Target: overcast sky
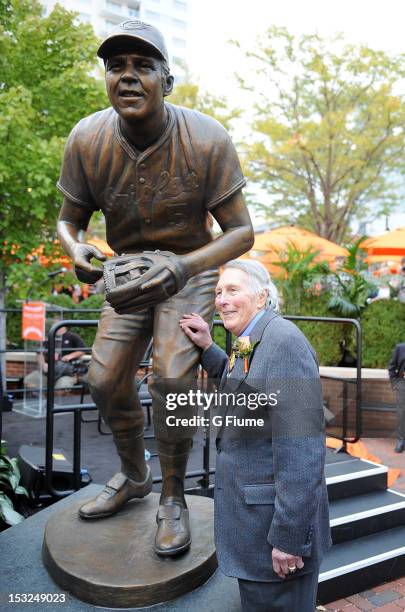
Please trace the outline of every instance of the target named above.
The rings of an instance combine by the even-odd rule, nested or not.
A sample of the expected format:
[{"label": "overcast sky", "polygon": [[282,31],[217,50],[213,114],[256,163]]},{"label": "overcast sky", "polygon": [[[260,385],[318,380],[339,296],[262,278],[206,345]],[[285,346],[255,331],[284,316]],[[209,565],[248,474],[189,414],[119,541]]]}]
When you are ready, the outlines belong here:
[{"label": "overcast sky", "polygon": [[226,44],[229,39],[236,39],[246,48],[254,45],[256,38],[266,30],[270,25],[285,26],[293,33],[312,33],[316,31],[321,35],[326,36],[342,31],[350,42],[362,42],[374,47],[398,53],[405,52],[405,0],[198,0],[191,0],[191,9],[192,13],[189,58],[190,67],[199,78],[202,85],[215,89],[217,94],[227,89],[223,84],[232,78],[233,73],[237,71],[239,58],[235,58],[235,51]]},{"label": "overcast sky", "polygon": [[[189,56],[189,65],[194,76],[204,88],[216,94],[226,95],[233,106],[240,106],[240,95],[234,76],[239,69],[243,72],[243,55],[226,43],[231,39],[238,40],[245,49],[253,47],[257,38],[271,25],[284,26],[293,34],[312,33],[317,32],[322,36],[327,37],[341,31],[350,43],[364,43],[372,47],[395,53],[405,53],[405,0],[191,0],[192,17]],[[401,211],[390,216],[390,230],[405,223],[405,203]],[[372,223],[368,228],[371,233],[381,233],[386,227],[382,219],[380,223]]]}]

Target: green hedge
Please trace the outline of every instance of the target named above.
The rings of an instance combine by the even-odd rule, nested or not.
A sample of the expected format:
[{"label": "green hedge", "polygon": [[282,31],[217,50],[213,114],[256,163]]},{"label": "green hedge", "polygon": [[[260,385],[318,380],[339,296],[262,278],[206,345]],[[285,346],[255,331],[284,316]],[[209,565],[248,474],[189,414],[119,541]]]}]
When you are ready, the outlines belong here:
[{"label": "green hedge", "polygon": [[[213,328],[212,335],[215,343],[219,346],[224,350],[226,350],[226,332],[224,327],[222,326],[216,326]],[[217,319],[221,318],[216,313],[215,318]]]},{"label": "green hedge", "polygon": [[[380,368],[386,368],[394,347],[398,342],[405,342],[405,305],[396,300],[378,300],[367,306],[362,315],[361,320],[363,335],[363,367]],[[349,326],[333,323],[307,322],[296,322],[316,351],[321,365],[337,365],[341,358],[341,351],[340,344],[343,339],[353,335]],[[299,315],[330,317],[334,316],[327,306],[329,295],[325,293],[320,296],[306,298],[302,303]],[[50,296],[46,301],[67,309],[85,308],[92,309],[100,309],[104,300],[104,295],[94,295],[77,305],[66,295]],[[17,313],[7,314],[7,340],[9,346],[23,347],[23,342],[21,338],[21,314]],[[81,328],[71,328],[80,334],[87,346],[92,346],[96,331],[96,327]],[[65,318],[80,319],[99,319],[99,312],[91,313],[76,312],[63,314]],[[225,350],[225,329],[216,326],[214,333],[214,338],[217,344]],[[21,308],[21,304],[14,304],[8,303],[9,307]]]},{"label": "green hedge", "polygon": [[[340,342],[342,341],[347,330],[343,324],[312,322],[293,322],[300,328],[316,351],[319,360],[322,365],[337,365],[341,358]],[[327,306],[329,298],[325,293],[324,296],[308,298],[303,301],[299,313],[300,315],[330,317],[334,316]],[[213,334],[214,340],[219,346],[225,350],[225,332],[224,328],[216,327]],[[287,316],[290,312],[283,312]]]},{"label": "green hedge", "polygon": [[363,367],[378,368],[386,368],[395,345],[401,342],[405,342],[405,305],[396,300],[379,300],[372,303],[366,308],[362,315],[361,320],[363,335]]},{"label": "green hedge", "polygon": [[[341,358],[341,351],[340,344],[347,332],[346,326],[343,324],[320,322],[302,322],[294,321],[304,334],[315,350],[320,364],[325,365],[334,366],[338,364]],[[295,314],[303,316],[308,316],[331,317],[335,316],[328,308],[329,295],[325,293],[320,296],[306,297],[301,303],[301,307],[298,313],[283,312],[282,315]]]}]

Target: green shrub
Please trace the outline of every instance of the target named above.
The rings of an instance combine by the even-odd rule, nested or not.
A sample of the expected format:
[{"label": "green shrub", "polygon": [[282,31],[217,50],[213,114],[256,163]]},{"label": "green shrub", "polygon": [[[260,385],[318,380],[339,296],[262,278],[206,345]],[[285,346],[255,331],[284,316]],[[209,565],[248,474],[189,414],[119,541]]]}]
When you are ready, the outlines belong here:
[{"label": "green shrub", "polygon": [[[336,366],[342,357],[340,345],[344,337],[345,331],[345,324],[321,322],[305,322],[293,321],[304,334],[316,352],[320,365]],[[289,313],[290,312],[281,313],[286,315],[291,314],[304,316],[335,317],[328,307],[330,296],[326,291],[321,296],[307,296],[302,299],[299,312]]]},{"label": "green shrub", "polygon": [[[224,350],[226,351],[226,331],[224,327],[219,325],[213,327],[212,334],[215,343],[219,346]],[[214,317],[219,320],[219,318],[218,314]]]},{"label": "green shrub", "polygon": [[370,304],[365,310],[362,315],[361,320],[363,335],[363,367],[378,368],[386,368],[395,345],[400,342],[405,342],[405,305],[396,300],[378,300]]}]

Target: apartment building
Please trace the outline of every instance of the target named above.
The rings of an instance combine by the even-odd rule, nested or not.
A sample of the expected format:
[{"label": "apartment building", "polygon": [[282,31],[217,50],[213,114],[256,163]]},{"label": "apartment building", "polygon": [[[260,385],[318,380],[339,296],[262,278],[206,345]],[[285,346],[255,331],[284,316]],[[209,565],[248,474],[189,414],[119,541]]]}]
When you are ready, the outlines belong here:
[{"label": "apartment building", "polygon": [[187,60],[188,35],[190,14],[189,0],[42,0],[47,15],[57,2],[69,10],[77,12],[79,21],[91,23],[95,32],[100,38],[104,38],[117,24],[126,19],[141,19],[156,26],[162,32],[165,37],[170,57],[170,65],[173,73],[180,81],[184,73],[183,67]]}]

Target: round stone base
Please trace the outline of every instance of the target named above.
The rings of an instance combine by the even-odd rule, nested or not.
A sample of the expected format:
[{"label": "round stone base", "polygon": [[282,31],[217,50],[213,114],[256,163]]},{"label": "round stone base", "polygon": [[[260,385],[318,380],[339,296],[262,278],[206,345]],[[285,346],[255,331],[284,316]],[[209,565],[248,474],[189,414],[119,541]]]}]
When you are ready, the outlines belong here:
[{"label": "round stone base", "polygon": [[56,583],[76,597],[94,605],[125,608],[149,606],[179,597],[203,584],[213,573],[217,566],[213,535],[213,500],[197,496],[186,496],[189,509],[192,537],[191,548],[181,556],[161,558],[153,550],[156,527],[156,515],[159,499],[159,494],[151,493],[144,499],[131,501],[115,516],[90,521],[78,518],[78,509],[86,500],[81,500],[55,513],[46,525],[43,546],[43,561],[48,571]]}]

